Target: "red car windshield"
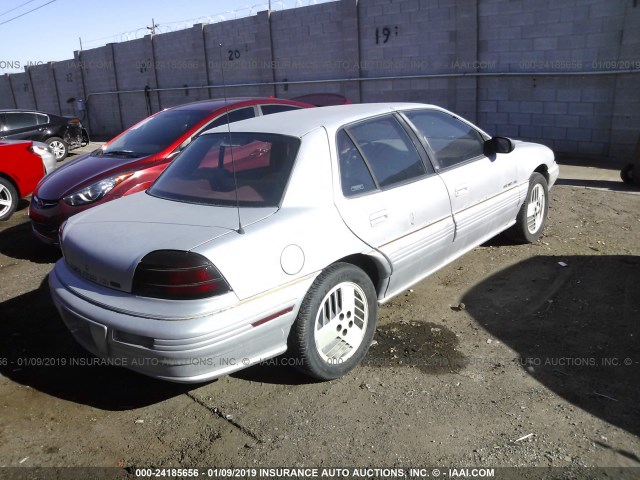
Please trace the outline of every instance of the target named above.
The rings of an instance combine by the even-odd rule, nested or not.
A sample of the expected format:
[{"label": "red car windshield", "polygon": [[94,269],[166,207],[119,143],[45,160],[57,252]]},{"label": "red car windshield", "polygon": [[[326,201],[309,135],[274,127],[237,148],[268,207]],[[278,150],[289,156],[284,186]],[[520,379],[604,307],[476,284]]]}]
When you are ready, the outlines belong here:
[{"label": "red car windshield", "polygon": [[261,207],[279,206],[290,175],[300,144],[300,139],[280,135],[257,133],[226,133],[222,134],[208,134],[198,137],[180,156],[176,158],[151,187],[147,192],[151,195],[171,200],[208,205],[233,206]]},{"label": "red car windshield", "polygon": [[120,157],[140,157],[155,154],[168,146],[212,113],[210,110],[176,109],[160,113],[143,121],[132,127],[105,148],[97,151],[95,155],[102,155]]}]

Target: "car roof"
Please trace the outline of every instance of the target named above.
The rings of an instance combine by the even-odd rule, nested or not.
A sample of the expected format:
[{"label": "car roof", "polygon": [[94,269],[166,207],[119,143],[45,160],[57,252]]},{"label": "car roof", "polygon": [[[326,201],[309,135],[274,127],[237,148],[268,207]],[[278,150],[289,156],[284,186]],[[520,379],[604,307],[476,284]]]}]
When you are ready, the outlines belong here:
[{"label": "car roof", "polygon": [[280,98],[260,97],[232,97],[227,99],[222,98],[203,100],[175,106],[167,108],[167,110],[213,110],[221,108],[228,105],[232,105],[244,103],[251,104],[290,104],[304,106],[312,106],[295,100],[289,100]]},{"label": "car roof", "polygon": [[0,109],[0,113],[32,113],[48,115],[54,116],[58,116],[58,115],[38,110],[28,109]]},{"label": "car roof", "polygon": [[[258,117],[232,123],[230,127],[232,132],[259,132],[279,134],[301,137],[318,127],[324,127],[331,133],[344,125],[374,116],[391,113],[404,110],[429,108],[443,110],[438,107],[432,105],[416,103],[371,103],[367,104],[356,104],[322,107],[308,109],[296,110]],[[228,127],[224,125],[207,131],[206,133],[221,133],[226,132]]]}]

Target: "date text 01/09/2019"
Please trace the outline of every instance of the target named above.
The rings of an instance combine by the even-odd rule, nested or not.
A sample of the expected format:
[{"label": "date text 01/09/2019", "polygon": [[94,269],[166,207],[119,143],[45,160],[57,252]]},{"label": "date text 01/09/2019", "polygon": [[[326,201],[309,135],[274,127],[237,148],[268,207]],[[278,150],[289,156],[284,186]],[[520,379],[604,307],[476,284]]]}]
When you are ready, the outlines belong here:
[{"label": "date text 01/09/2019", "polygon": [[491,468],[451,468],[447,469],[431,468],[381,468],[377,467],[351,468],[285,468],[185,468],[181,469],[171,468],[137,468],[134,472],[135,478],[160,478],[164,477],[195,478],[199,477],[208,478],[302,478],[407,478],[416,479],[437,478],[441,476],[464,478],[491,478],[495,476],[495,470]]}]

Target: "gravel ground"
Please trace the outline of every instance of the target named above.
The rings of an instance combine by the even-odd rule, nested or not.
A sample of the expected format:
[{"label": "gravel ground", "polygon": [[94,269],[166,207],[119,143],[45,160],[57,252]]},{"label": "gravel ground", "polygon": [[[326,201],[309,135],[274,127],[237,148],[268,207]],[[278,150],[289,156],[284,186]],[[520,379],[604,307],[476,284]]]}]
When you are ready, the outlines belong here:
[{"label": "gravel ground", "polygon": [[[498,467],[640,467],[640,294],[640,196],[627,192],[621,183],[601,181],[595,190],[575,179],[554,187],[545,236],[534,245],[513,245],[499,237],[478,248],[382,307],[375,341],[363,365],[344,378],[324,383],[311,381],[295,372],[286,356],[204,385],[181,386],[155,381],[123,369],[92,364],[95,359],[74,343],[49,300],[46,277],[60,253],[37,242],[30,234],[25,201],[11,220],[0,225],[0,467],[70,466],[135,467],[397,466]],[[24,359],[47,359],[48,365],[27,366]],[[71,358],[82,359],[82,365],[68,366]]]}]

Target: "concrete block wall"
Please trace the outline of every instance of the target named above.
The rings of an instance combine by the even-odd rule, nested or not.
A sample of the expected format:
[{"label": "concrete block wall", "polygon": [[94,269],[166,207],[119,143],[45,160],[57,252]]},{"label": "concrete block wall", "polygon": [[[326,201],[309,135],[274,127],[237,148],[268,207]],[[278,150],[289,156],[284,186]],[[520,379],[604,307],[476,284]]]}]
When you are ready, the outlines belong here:
[{"label": "concrete block wall", "polygon": [[16,108],[17,105],[15,103],[13,93],[11,87],[10,80],[10,76],[7,74],[0,76],[0,108]]},{"label": "concrete block wall", "polygon": [[[116,76],[114,58],[114,44],[109,44],[103,47],[82,51],[78,58],[78,63],[87,93],[114,91],[118,90],[118,84]],[[88,101],[88,125],[91,129],[90,134],[97,134],[110,136],[123,130],[124,124],[121,115],[121,104],[119,95],[101,95],[91,97]]]},{"label": "concrete block wall", "polygon": [[60,114],[67,116],[79,116],[83,122],[88,123],[86,120],[86,112],[77,111],[75,100],[80,99],[85,99],[86,97],[83,86],[83,76],[81,64],[78,58],[78,52],[73,59],[52,63],[52,74],[55,81],[58,99],[58,103],[60,106]]},{"label": "concrete block wall", "polygon": [[[71,98],[88,98],[89,110],[85,120],[94,136],[111,137],[148,114],[170,106],[223,95],[221,88],[194,88],[221,85],[223,70],[228,96],[277,96],[287,98],[318,92],[338,92],[355,102],[408,101],[431,103],[448,108],[476,123],[490,133],[546,143],[560,154],[604,157],[621,160],[629,159],[640,133],[640,73],[640,23],[640,4],[635,0],[382,0],[339,0],[318,5],[273,12],[261,12],[249,17],[162,34],[80,52],[72,60],[27,68],[23,73],[0,76],[0,107],[38,108],[78,115]],[[324,83],[294,84],[306,80],[328,80]],[[136,92],[101,95],[95,94],[128,90]],[[145,86],[153,89],[147,102],[144,92]],[[186,86],[186,90],[156,91]],[[275,82],[292,82],[285,85],[271,85]]]},{"label": "concrete block wall", "polygon": [[[208,84],[212,85],[258,83],[273,82],[271,63],[271,38],[269,34],[269,27],[268,12],[265,11],[253,16],[204,26],[204,42],[207,59]],[[227,97],[253,96],[267,96],[275,94],[272,86],[256,86],[254,87],[241,87],[225,89]],[[225,94],[224,89],[220,88],[213,88],[208,90],[211,98],[222,98]]]},{"label": "concrete block wall", "polygon": [[[291,80],[312,80],[358,78],[358,68],[357,41],[357,13],[354,2],[332,2],[306,7],[275,12],[271,13],[271,29],[273,53],[274,75],[277,82],[284,82]],[[276,90],[277,97],[293,97],[312,92],[321,92],[342,93],[342,85],[338,83],[326,83],[312,85],[279,85]]]},{"label": "concrete block wall", "polygon": [[[208,85],[207,72],[207,62],[203,40],[203,24],[196,24],[192,28],[155,36],[153,40],[153,46],[156,76],[159,88],[186,87]],[[208,98],[207,89],[184,89],[186,90],[162,91],[159,94],[161,108],[165,108]]]},{"label": "concrete block wall", "polygon": [[[578,155],[605,156],[623,157],[631,152],[620,147],[622,136],[613,134],[613,119],[619,107],[615,106],[617,75],[562,76],[569,72],[591,71],[614,67],[620,53],[620,44],[624,33],[640,22],[640,7],[634,9],[632,1],[602,2],[595,0],[553,0],[533,2],[518,0],[507,1],[487,0],[479,3],[479,62],[490,65],[492,71],[528,74],[515,77],[482,77],[478,79],[478,122],[492,134],[511,136],[544,143],[558,152]],[[640,131],[640,119],[636,118],[634,126],[636,132],[623,135],[628,145],[635,142]],[[639,105],[639,95],[629,90],[624,96],[637,112]],[[631,84],[640,85],[640,75],[629,80]],[[535,75],[541,72],[557,72],[558,76]],[[636,38],[636,58],[639,46]]]},{"label": "concrete block wall", "polygon": [[37,109],[45,112],[59,115],[61,111],[58,98],[56,91],[56,83],[53,74],[53,62],[48,63],[35,66],[29,68],[28,73],[30,75]]},{"label": "concrete block wall", "polygon": [[31,81],[27,72],[23,72],[15,74],[9,75],[10,83],[14,98],[18,108],[30,109],[34,109],[36,108]]},{"label": "concrete block wall", "polygon": [[[152,37],[148,35],[142,38],[123,43],[113,44],[114,54],[114,68],[120,90],[144,90],[147,85],[150,89],[157,88],[156,77],[154,68]],[[122,120],[124,128],[128,128],[153,112],[157,112],[160,108],[158,92],[150,92],[148,101],[144,93],[137,92],[120,94],[120,104],[127,107],[121,109]]]},{"label": "concrete block wall", "polygon": [[[391,2],[387,0],[367,0],[360,2],[359,15],[359,37],[362,77],[387,77],[401,75],[435,74],[453,72],[457,73],[474,72],[477,52],[477,31],[476,16],[477,2],[473,0],[459,0],[455,2],[441,2],[430,0],[408,0],[400,2]],[[472,78],[432,78],[426,79],[368,81],[362,82],[362,101],[407,101],[431,103],[453,110],[474,122],[476,115],[476,81]]]}]

